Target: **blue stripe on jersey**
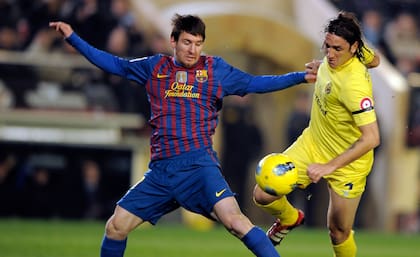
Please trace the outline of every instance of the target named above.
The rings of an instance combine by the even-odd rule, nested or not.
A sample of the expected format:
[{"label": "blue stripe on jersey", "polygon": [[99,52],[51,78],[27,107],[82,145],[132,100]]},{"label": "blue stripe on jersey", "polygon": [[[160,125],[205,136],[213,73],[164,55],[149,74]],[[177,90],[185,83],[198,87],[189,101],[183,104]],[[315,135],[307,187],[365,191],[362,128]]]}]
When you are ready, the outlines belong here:
[{"label": "blue stripe on jersey", "polygon": [[[205,133],[213,135],[218,122],[216,103],[222,99],[221,90],[221,85],[214,79],[213,61],[215,60],[212,58],[207,59],[208,69],[208,74],[209,78],[207,86],[209,91],[211,94],[207,100],[206,106],[208,106],[211,108],[211,112],[206,112],[204,115],[206,120],[209,120],[210,122],[206,124]],[[204,147],[208,146],[212,144],[212,140],[211,136],[206,136],[208,137],[204,137]]]}]

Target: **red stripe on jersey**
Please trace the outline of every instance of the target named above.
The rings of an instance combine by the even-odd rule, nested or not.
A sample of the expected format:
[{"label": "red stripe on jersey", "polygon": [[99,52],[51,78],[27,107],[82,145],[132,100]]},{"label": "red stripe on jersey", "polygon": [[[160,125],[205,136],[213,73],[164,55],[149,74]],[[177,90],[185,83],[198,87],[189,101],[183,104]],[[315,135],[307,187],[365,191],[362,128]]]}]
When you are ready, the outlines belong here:
[{"label": "red stripe on jersey", "polygon": [[[173,148],[175,152],[176,155],[180,154],[181,152],[179,145],[179,141],[180,137],[177,135],[178,129],[177,125],[183,126],[182,125],[186,122],[179,120],[174,116],[170,119],[171,124],[170,129],[171,129],[170,134],[171,132],[172,136],[176,137],[176,140],[172,140],[172,141],[167,143],[173,143]],[[177,110],[177,107],[178,103],[181,107],[182,105],[181,103],[182,99],[176,97],[174,98],[166,99],[169,104],[172,100],[173,102],[170,106],[175,110],[171,110],[175,113],[179,111],[184,114],[184,109]],[[178,71],[183,71],[177,67],[172,67],[175,69],[172,71],[173,75],[173,79],[172,81],[176,82],[176,75]],[[169,145],[168,149],[171,149],[171,146]],[[171,156],[174,153],[170,153]]]},{"label": "red stripe on jersey", "polygon": [[[209,96],[207,100],[206,106],[213,106],[211,103],[213,94],[212,93],[214,89],[215,83],[214,85],[213,72],[213,58],[209,56],[206,60],[208,71],[207,89],[205,89],[209,92],[208,94]],[[205,146],[208,146],[212,144],[210,135],[204,135],[203,138],[203,142]],[[213,121],[206,124],[209,127],[204,128],[204,133],[210,133],[214,125]],[[204,111],[202,108],[200,115],[202,118],[204,115]],[[212,110],[206,113],[211,114],[217,111],[214,110],[214,112]],[[208,116],[207,119],[212,120]]]},{"label": "red stripe on jersey", "polygon": [[[158,74],[167,74],[169,69],[170,63],[170,58],[162,57],[157,64],[156,64],[152,73],[151,82],[147,84],[151,87],[146,90],[152,94],[149,94],[150,99],[150,103],[152,116],[150,120],[150,123],[153,128],[160,127],[165,127],[166,122],[164,118],[165,117],[160,114],[165,112],[165,107],[167,110],[167,105],[163,104],[167,101],[162,101],[164,92],[165,84],[167,84],[167,79],[158,80]],[[164,153],[160,152],[159,153],[155,152],[156,148],[156,144],[161,144],[160,139],[155,137],[158,135],[152,135],[151,145],[151,149],[152,159],[154,155],[158,155],[159,158],[162,158]],[[169,150],[165,154],[170,155]],[[163,126],[158,125],[163,123]]]},{"label": "red stripe on jersey", "polygon": [[[197,126],[198,122],[196,122],[197,118],[196,119],[197,111],[197,105],[195,104],[191,104],[191,110],[192,118],[191,116],[192,124],[191,131],[194,136],[192,137],[194,148],[198,149],[200,148],[200,144],[199,137],[195,134],[200,133],[199,128],[197,128]],[[203,95],[203,84],[201,83],[197,83],[197,93],[199,93],[202,97]],[[201,65],[199,68],[201,69]],[[200,115],[200,117],[199,120],[201,117]]]}]

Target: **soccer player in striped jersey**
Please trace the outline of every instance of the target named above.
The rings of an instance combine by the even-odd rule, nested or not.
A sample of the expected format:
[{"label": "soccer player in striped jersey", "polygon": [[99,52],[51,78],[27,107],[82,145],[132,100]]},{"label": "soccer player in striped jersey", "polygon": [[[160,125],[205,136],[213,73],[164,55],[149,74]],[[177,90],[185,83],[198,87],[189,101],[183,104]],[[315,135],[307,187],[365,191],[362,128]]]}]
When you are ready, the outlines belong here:
[{"label": "soccer player in striped jersey", "polygon": [[[325,37],[323,45],[325,56],[318,70],[313,97],[313,104],[311,110],[311,119],[309,125],[300,136],[285,152],[294,161],[299,173],[298,184],[299,188],[305,188],[311,183],[316,183],[322,178],[326,179],[330,197],[327,218],[329,233],[335,257],[356,257],[356,245],[352,229],[357,209],[366,184],[366,179],[371,170],[373,162],[373,150],[380,142],[378,126],[375,113],[371,79],[367,68],[372,68],[379,65],[379,57],[364,44],[360,27],[358,21],[352,13],[340,12],[337,17],[331,20],[325,28]],[[304,213],[291,205],[285,196],[272,196],[264,192],[256,185],[254,192],[254,199],[257,205],[277,218],[275,222],[267,233],[274,245],[278,245],[290,230],[302,224],[304,219]]]},{"label": "soccer player in striped jersey", "polygon": [[218,122],[218,113],[222,106],[223,97],[230,95],[238,95],[243,96],[250,93],[263,93],[281,90],[300,83],[313,82],[316,76],[310,69],[305,72],[296,72],[280,75],[253,76],[230,65],[220,57],[201,55],[205,39],[205,23],[197,16],[176,14],[172,21],[173,28],[170,37],[170,43],[174,51],[173,56],[158,54],[147,57],[132,59],[121,58],[95,48],[80,38],[73,30],[70,25],[63,22],[51,22],[49,26],[61,33],[68,42],[93,64],[107,72],[127,78],[146,88],[151,108],[151,116],[149,122],[152,128],[151,143],[151,158],[148,170],[142,179],[129,190],[118,202],[113,214],[107,222],[101,249],[101,257],[124,256],[128,234],[145,221],[154,224],[164,215],[182,206],[186,209],[217,221],[224,225],[228,231],[237,237],[258,257],[280,256],[264,232],[252,223],[241,211],[232,191],[222,175],[218,158],[212,146],[212,137]]}]

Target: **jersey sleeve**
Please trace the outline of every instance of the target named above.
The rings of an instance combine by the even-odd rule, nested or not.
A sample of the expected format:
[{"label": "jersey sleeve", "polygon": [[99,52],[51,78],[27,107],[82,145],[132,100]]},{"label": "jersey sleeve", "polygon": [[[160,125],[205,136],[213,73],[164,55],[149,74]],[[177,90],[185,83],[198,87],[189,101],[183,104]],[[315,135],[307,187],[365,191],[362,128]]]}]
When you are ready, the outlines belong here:
[{"label": "jersey sleeve", "polygon": [[[342,100],[346,107],[350,111],[355,122],[357,126],[361,126],[369,124],[376,121],[376,114],[374,108],[374,101],[372,91],[372,86],[370,82],[369,74],[362,75],[360,74],[355,74],[353,78],[346,80],[351,82],[344,89],[342,93]],[[366,73],[368,72],[366,69]]]},{"label": "jersey sleeve", "polygon": [[151,67],[150,61],[148,57],[133,59],[129,60],[129,59],[119,57],[111,54],[105,51],[100,50],[92,46],[81,38],[75,33],[72,33],[66,40],[81,54],[90,62],[99,68],[106,72],[120,76],[137,82],[140,84],[144,84],[149,76],[151,72]]},{"label": "jersey sleeve", "polygon": [[247,94],[247,89],[249,84],[252,79],[252,75],[251,75],[236,68],[229,64],[219,57],[214,57],[215,63],[214,69],[215,77],[222,86],[223,91],[224,95],[238,95],[243,96]]},{"label": "jersey sleeve", "polygon": [[305,82],[305,72],[294,72],[281,75],[261,75],[257,76],[249,74],[238,69],[225,62],[222,58],[217,58],[216,71],[220,74],[221,82],[225,95],[229,95],[234,94],[242,96],[249,93],[266,93],[280,90]]},{"label": "jersey sleeve", "polygon": [[121,76],[125,76],[125,72],[123,68],[124,67],[123,63],[128,61],[96,48],[92,46],[81,38],[75,33],[72,33],[66,40],[81,54],[90,62],[99,68],[107,72],[117,75]]},{"label": "jersey sleeve", "polygon": [[279,75],[270,75],[254,76],[250,83],[248,88],[248,92],[255,93],[264,93],[276,91],[288,88],[292,86],[300,84],[305,82],[305,72],[292,72],[287,74]]}]

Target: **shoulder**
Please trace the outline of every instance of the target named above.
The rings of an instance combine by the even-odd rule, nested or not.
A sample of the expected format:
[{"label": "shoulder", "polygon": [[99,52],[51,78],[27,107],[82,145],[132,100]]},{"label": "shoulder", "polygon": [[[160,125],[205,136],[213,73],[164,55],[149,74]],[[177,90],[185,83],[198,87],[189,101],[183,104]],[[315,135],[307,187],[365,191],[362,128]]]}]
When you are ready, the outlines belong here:
[{"label": "shoulder", "polygon": [[345,80],[349,82],[352,80],[365,80],[369,73],[368,74],[368,70],[366,67],[358,58],[354,57],[350,64],[349,65],[345,67],[342,71],[344,77],[348,79]]},{"label": "shoulder", "polygon": [[356,59],[352,68],[353,79],[356,80],[361,83],[371,83],[371,80],[369,70],[366,66],[366,65],[361,62],[360,60]]},{"label": "shoulder", "polygon": [[202,59],[200,60],[206,63],[211,63],[215,64],[222,63],[226,63],[220,56],[204,55],[203,54],[200,58]]},{"label": "shoulder", "polygon": [[156,54],[150,56],[140,57],[129,59],[129,62],[132,63],[139,63],[137,64],[143,63],[141,64],[147,63],[151,65],[156,65],[154,64],[168,62],[172,60],[172,57],[167,55],[160,54]]}]

